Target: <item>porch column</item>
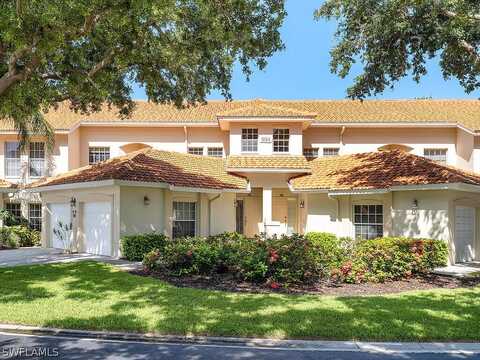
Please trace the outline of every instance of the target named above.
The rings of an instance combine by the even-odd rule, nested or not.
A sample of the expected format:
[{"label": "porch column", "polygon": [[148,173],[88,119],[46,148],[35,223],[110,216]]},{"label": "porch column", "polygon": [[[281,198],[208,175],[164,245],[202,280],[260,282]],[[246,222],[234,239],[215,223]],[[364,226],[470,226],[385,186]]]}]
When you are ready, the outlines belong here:
[{"label": "porch column", "polygon": [[262,220],[264,224],[264,227],[271,224],[272,220],[272,188],[270,187],[265,187],[263,188],[262,197],[262,213]]}]

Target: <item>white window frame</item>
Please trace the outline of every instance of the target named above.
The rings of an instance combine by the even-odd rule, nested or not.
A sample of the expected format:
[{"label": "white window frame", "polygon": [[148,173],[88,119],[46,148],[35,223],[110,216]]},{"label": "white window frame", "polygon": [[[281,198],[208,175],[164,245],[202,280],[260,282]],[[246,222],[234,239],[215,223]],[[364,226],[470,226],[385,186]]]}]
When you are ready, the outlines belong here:
[{"label": "white window frame", "polygon": [[[23,215],[22,214],[21,203],[17,202],[6,202],[4,206],[5,210],[6,210],[13,216],[17,219],[21,219]],[[18,207],[18,214],[15,214],[14,211],[12,211],[7,207],[15,205],[15,207]],[[16,209],[15,211],[17,211]]]},{"label": "white window frame", "polygon": [[308,159],[315,159],[319,157],[319,148],[317,147],[307,147],[303,149],[303,155]]},{"label": "white window frame", "polygon": [[244,153],[258,153],[258,138],[259,140],[258,128],[242,128],[241,133],[241,152]]},{"label": "white window frame", "polygon": [[[19,141],[5,141],[4,156],[5,160],[4,165],[5,178],[20,178],[22,171],[22,164],[21,153],[19,147]],[[14,153],[17,155],[14,157],[10,157],[9,154]],[[9,146],[16,147],[16,150],[10,149],[9,150]],[[10,173],[9,169],[13,169],[14,171]]]},{"label": "white window frame", "polygon": [[[373,239],[384,236],[384,222],[385,210],[383,204],[373,203],[359,203],[353,205],[352,211],[353,223],[353,234],[355,239]],[[381,231],[371,232],[370,234],[371,227],[375,227],[376,230],[381,229]],[[361,211],[366,210],[366,212],[357,213],[356,210],[360,209]],[[381,213],[377,211],[381,208]],[[372,237],[371,234],[376,234]],[[379,222],[379,215],[381,218]]]},{"label": "white window frame", "polygon": [[446,148],[424,148],[423,155],[426,158],[441,164],[447,164],[448,158],[448,149]]},{"label": "white window frame", "polygon": [[224,154],[223,151],[223,147],[219,147],[219,146],[217,147],[208,147],[207,150],[207,155],[211,157],[217,157],[222,158]]},{"label": "white window frame", "polygon": [[[29,224],[30,228],[40,231],[41,231],[42,225],[42,204],[40,203],[30,203],[28,204],[28,208]],[[34,206],[37,209],[33,209]]]},{"label": "white window frame", "polygon": [[273,134],[272,149],[273,153],[280,154],[284,154],[289,153],[290,149],[290,133],[288,128],[274,128],[273,130]]},{"label": "white window frame", "polygon": [[322,151],[322,156],[325,157],[329,157],[338,156],[340,151],[340,148],[338,147],[324,147]]},{"label": "white window frame", "polygon": [[[176,238],[175,229],[176,223],[183,222],[193,223],[194,232],[190,235],[183,235],[178,237],[193,236],[197,236],[197,228],[198,224],[197,217],[198,206],[196,201],[178,200],[174,200],[172,203],[172,238]],[[182,218],[178,219],[178,209],[176,209],[177,206],[181,206],[184,208],[179,210],[185,210],[186,205],[189,207],[193,205],[193,212],[189,209],[187,209],[188,213],[186,217],[185,214],[180,214]]]},{"label": "white window frame", "polygon": [[188,148],[188,152],[189,154],[203,156],[204,154],[204,147],[198,146],[189,146]]},{"label": "white window frame", "polygon": [[89,146],[89,155],[88,153],[89,159],[89,165],[91,165],[108,160],[110,159],[111,155],[111,151],[109,146]]},{"label": "white window frame", "polygon": [[[31,142],[29,145],[29,176],[35,178],[41,177],[45,176],[46,170],[46,161],[45,142]],[[39,173],[35,174],[36,170]]]}]

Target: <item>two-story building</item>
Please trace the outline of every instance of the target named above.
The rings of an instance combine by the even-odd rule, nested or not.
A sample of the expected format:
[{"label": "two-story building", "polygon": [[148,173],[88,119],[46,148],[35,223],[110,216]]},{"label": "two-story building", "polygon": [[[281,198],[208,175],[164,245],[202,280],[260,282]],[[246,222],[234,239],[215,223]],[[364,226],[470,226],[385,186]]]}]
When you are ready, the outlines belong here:
[{"label": "two-story building", "polygon": [[106,109],[88,116],[71,112],[66,103],[44,115],[55,129],[56,145],[52,154],[47,154],[41,139],[34,139],[25,155],[17,151],[15,133],[5,125],[0,146],[4,166],[0,171],[2,178],[11,183],[29,183],[40,178],[30,189],[3,187],[5,207],[29,218],[33,226],[42,227],[44,246],[62,247],[51,232],[59,220],[72,223],[75,242],[80,251],[119,256],[119,240],[121,235],[149,231],[159,231],[171,236],[206,235],[227,231],[238,231],[250,236],[261,233],[272,235],[325,231],[356,238],[373,238],[384,235],[434,238],[446,240],[451,248],[451,261],[464,261],[480,258],[480,233],[476,230],[480,212],[480,102],[476,100],[381,100],[363,101],[336,100],[302,101],[249,100],[232,102],[211,101],[206,104],[178,109],[172,106],[139,102],[131,119],[121,120],[114,111]]}]

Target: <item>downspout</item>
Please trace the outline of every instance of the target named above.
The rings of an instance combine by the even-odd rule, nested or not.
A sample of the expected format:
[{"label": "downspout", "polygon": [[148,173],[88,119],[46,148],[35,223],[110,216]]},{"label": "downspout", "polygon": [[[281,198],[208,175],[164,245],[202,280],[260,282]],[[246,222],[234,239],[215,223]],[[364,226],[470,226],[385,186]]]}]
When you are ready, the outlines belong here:
[{"label": "downspout", "polygon": [[211,215],[212,211],[211,206],[212,202],[216,200],[220,197],[221,197],[221,193],[217,195],[210,199],[209,197],[208,202],[208,235],[211,235]]},{"label": "downspout", "polygon": [[340,135],[340,142],[342,149],[344,145],[343,137],[346,130],[346,126],[342,126],[341,132]]},{"label": "downspout", "polygon": [[188,131],[187,126],[183,126],[184,133],[185,151],[187,154],[188,152]]}]

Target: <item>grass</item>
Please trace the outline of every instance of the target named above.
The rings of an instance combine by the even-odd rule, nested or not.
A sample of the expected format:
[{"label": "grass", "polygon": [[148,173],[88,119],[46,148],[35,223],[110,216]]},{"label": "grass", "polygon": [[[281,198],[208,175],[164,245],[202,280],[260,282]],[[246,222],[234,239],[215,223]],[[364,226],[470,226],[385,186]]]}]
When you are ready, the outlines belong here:
[{"label": "grass", "polygon": [[84,329],[207,335],[261,337],[417,341],[440,340],[480,340],[480,288],[413,292],[397,295],[361,297],[335,297],[304,295],[291,296],[280,294],[244,294],[183,288],[177,288],[155,279],[136,276],[123,272],[105,264],[93,262],[70,263],[13,267],[0,269],[0,322],[77,329]]}]

